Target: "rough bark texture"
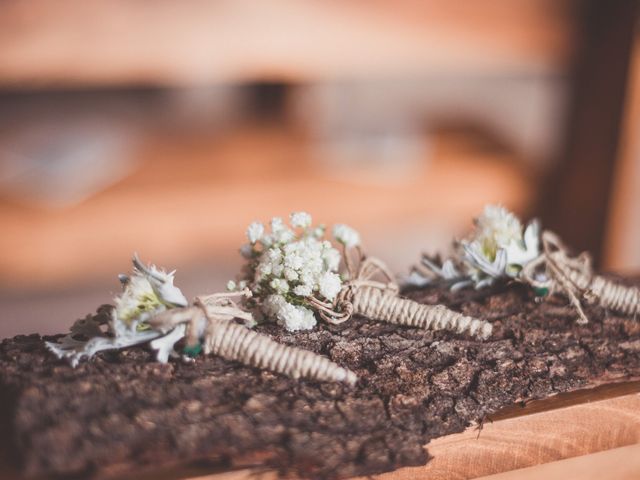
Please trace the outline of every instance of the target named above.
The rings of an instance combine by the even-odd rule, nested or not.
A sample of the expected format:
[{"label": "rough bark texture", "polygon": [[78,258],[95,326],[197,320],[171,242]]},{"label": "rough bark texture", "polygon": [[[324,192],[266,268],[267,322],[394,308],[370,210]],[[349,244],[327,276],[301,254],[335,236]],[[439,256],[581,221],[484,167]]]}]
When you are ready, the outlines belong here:
[{"label": "rough bark texture", "polygon": [[176,361],[164,365],[153,362],[153,356],[143,348],[100,354],[92,361],[73,369],[46,352],[39,336],[20,336],[0,343],[0,390],[11,429],[8,437],[17,451],[16,459],[27,474],[109,473],[151,465],[172,464],[206,459],[227,468],[248,464],[279,468],[281,472],[313,477],[343,477],[387,471],[404,466],[425,464],[429,457],[423,446],[434,437],[457,432],[505,406],[521,400],[543,397],[592,384],[640,376],[640,321],[613,316],[596,308],[587,309],[591,324],[576,326],[574,313],[560,297],[538,302],[527,288],[505,285],[482,291],[467,291],[453,295],[444,289],[432,288],[407,292],[407,296],[428,304],[442,302],[457,310],[493,322],[495,331],[490,341],[482,342],[444,332],[428,332],[355,318],[340,326],[321,325],[315,331],[289,334],[272,325],[259,328],[282,342],[316,351],[355,371],[362,379],[354,389],[337,384],[296,381],[211,357],[197,359],[192,365]]}]

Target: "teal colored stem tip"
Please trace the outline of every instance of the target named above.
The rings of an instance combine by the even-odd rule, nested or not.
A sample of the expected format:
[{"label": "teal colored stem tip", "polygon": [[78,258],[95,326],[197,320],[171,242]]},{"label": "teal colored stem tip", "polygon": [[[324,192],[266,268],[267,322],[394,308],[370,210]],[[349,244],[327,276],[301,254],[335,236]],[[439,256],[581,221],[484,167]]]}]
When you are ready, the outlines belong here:
[{"label": "teal colored stem tip", "polygon": [[194,358],[198,356],[202,351],[202,347],[201,343],[198,343],[194,345],[188,345],[184,347],[183,352],[186,355],[192,358]]},{"label": "teal colored stem tip", "polygon": [[549,293],[549,289],[545,287],[541,287],[543,288],[534,288],[534,292],[536,296],[541,297],[547,296]]}]

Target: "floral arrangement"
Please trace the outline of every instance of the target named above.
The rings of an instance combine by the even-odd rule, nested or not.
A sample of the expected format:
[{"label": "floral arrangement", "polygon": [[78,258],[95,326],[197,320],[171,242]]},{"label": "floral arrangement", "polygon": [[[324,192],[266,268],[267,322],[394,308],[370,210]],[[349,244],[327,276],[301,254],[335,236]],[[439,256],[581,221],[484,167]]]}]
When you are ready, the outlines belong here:
[{"label": "floral arrangement", "polygon": [[[325,238],[325,226],[312,227],[312,218],[308,213],[298,212],[290,215],[290,227],[278,217],[273,218],[270,223],[271,233],[267,233],[264,225],[259,222],[252,223],[247,230],[248,243],[241,248],[241,253],[247,260],[240,282],[230,281],[227,286],[230,291],[248,288],[253,296],[253,303],[264,316],[275,319],[289,331],[313,329],[316,323],[313,307],[334,302],[343,285],[343,278],[338,272],[341,260],[341,253]],[[345,246],[354,247],[359,246],[359,234],[347,225],[336,225],[333,230],[334,239]]]},{"label": "floral arrangement", "polygon": [[[326,228],[322,225],[313,227],[311,215],[304,212],[291,213],[288,226],[278,216],[271,220],[269,233],[261,222],[253,222],[247,229],[248,243],[239,250],[246,260],[240,280],[229,282],[228,287],[231,291],[247,289],[252,295],[245,303],[246,308],[256,312],[255,316],[263,320],[273,319],[290,331],[314,328],[317,322],[316,315],[330,323],[341,323],[348,320],[355,313],[375,320],[428,329],[447,329],[486,338],[491,334],[491,324],[453,312],[442,306],[421,305],[399,296],[397,284],[385,265],[379,260],[366,257],[362,252],[359,233],[348,225],[338,224],[333,227],[332,234],[335,246],[326,238]],[[382,281],[373,279],[381,276]]]},{"label": "floral arrangement", "polygon": [[415,267],[409,279],[409,284],[424,285],[436,280],[443,280],[450,283],[453,290],[470,286],[481,288],[490,285],[497,279],[510,278],[518,278],[524,267],[540,255],[540,226],[538,221],[534,220],[524,227],[518,218],[504,207],[497,205],[487,205],[480,216],[474,219],[474,229],[470,236],[454,243],[454,254],[439,265],[438,260],[424,255],[419,266]]},{"label": "floral arrangement", "polygon": [[[185,355],[194,355],[203,349],[205,353],[213,353],[229,360],[236,360],[248,365],[272,370],[296,378],[305,377],[317,380],[346,382],[352,384],[357,380],[355,374],[312,352],[279,344],[268,337],[235,322],[237,318],[251,325],[253,321],[252,314],[240,308],[233,299],[251,294],[247,292],[215,294],[197,298],[191,307],[181,291],[173,285],[174,272],[166,273],[152,265],[143,265],[136,255],[133,259],[134,269],[132,275],[119,275],[124,291],[114,299],[114,305],[102,305],[96,313],[74,323],[69,334],[56,342],[46,342],[47,347],[59,358],[67,358],[74,367],[84,358],[88,359],[100,351],[111,349],[121,349],[148,343],[156,352],[156,359],[164,364],[171,357],[182,357],[175,350],[176,343],[186,337]],[[183,360],[188,360],[188,356],[182,355]]]},{"label": "floral arrangement", "polygon": [[132,274],[118,276],[123,288],[122,293],[116,296],[113,305],[102,305],[95,315],[90,315],[77,321],[72,325],[70,334],[64,337],[58,342],[46,342],[47,347],[59,358],[68,358],[75,367],[82,358],[90,358],[96,353],[103,350],[125,348],[136,345],[151,342],[151,346],[157,351],[157,360],[166,362],[175,342],[181,338],[180,332],[173,332],[163,340],[164,335],[150,327],[148,320],[155,315],[168,309],[187,306],[188,302],[179,288],[173,285],[175,271],[167,273],[153,265],[144,266],[134,254]]},{"label": "floral arrangement", "polygon": [[69,334],[56,342],[47,342],[47,346],[58,358],[67,358],[74,367],[82,358],[90,358],[99,351],[124,348],[147,343],[155,350],[157,361],[166,362],[171,357],[182,357],[174,348],[184,338],[183,354],[194,355],[201,351],[251,366],[267,369],[297,378],[354,383],[357,379],[354,373],[313,352],[279,344],[267,336],[251,329],[259,321],[273,320],[291,332],[313,328],[319,318],[333,324],[345,322],[355,314],[394,324],[433,330],[449,330],[485,339],[491,334],[492,324],[452,311],[441,305],[424,305],[398,296],[399,287],[382,261],[363,255],[358,232],[346,225],[340,224],[333,226],[332,234],[335,245],[325,238],[325,226],[312,227],[312,217],[304,212],[291,213],[288,226],[279,218],[271,219],[269,233],[260,222],[253,222],[247,229],[248,243],[240,249],[246,263],[238,281],[229,281],[227,292],[196,297],[191,304],[174,284],[174,272],[167,273],[153,265],[145,265],[134,255],[132,274],[119,276],[124,291],[114,299],[114,305],[101,306],[96,313],[74,323]]},{"label": "floral arrangement", "polygon": [[489,285],[498,279],[510,279],[525,283],[535,289],[536,294],[543,296],[553,292],[567,296],[578,315],[578,323],[589,323],[581,303],[598,302],[601,306],[619,313],[636,317],[640,314],[640,289],[622,285],[594,273],[589,255],[585,253],[573,258],[557,235],[549,231],[541,231],[539,221],[533,220],[524,229],[518,217],[503,207],[490,205],[474,221],[475,227],[470,237],[454,243],[454,255],[440,264],[437,259],[423,255],[420,266],[414,267],[408,283],[415,285],[425,285],[436,280],[448,282],[454,290],[470,286],[481,288]]}]

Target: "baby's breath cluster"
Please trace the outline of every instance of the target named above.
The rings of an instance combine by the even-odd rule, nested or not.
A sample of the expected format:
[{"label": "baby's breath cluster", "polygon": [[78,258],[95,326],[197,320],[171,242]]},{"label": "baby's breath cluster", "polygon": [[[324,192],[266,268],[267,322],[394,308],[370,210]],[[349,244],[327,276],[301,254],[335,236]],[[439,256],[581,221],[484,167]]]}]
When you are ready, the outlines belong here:
[{"label": "baby's breath cluster", "polygon": [[487,205],[480,216],[474,220],[475,229],[469,237],[457,243],[453,257],[444,261],[441,265],[425,256],[422,261],[422,266],[426,267],[428,275],[423,275],[418,271],[414,272],[410,281],[421,284],[427,283],[433,277],[453,282],[453,289],[473,284],[478,288],[491,284],[496,278],[509,277],[514,278],[518,277],[524,266],[540,255],[540,229],[538,221],[532,221],[525,229],[519,219],[510,211],[500,205]]},{"label": "baby's breath cluster", "polygon": [[[279,217],[273,218],[270,223],[270,232],[261,222],[253,222],[247,229],[248,243],[241,248],[241,253],[248,260],[244,277],[238,282],[232,281],[226,286],[231,290],[250,289],[258,306],[264,315],[277,321],[290,331],[310,329],[316,325],[316,319],[311,305],[313,299],[330,303],[335,300],[343,285],[343,281],[338,272],[341,260],[341,254],[325,237],[325,229],[323,225],[312,227],[312,216],[305,212],[295,212],[290,215],[288,225]],[[336,225],[334,229],[334,238],[346,247],[353,247],[359,245],[359,236],[356,231],[345,225]]]}]

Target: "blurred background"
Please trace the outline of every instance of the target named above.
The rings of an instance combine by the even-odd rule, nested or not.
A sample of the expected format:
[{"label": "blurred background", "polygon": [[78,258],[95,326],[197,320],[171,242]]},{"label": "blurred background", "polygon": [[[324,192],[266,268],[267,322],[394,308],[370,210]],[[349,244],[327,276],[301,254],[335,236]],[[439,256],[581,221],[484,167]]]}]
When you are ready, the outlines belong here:
[{"label": "blurred background", "polygon": [[32,332],[57,333],[120,290],[115,274],[128,271],[131,253],[178,272],[176,280],[188,297],[221,289],[242,263],[238,253],[247,223],[305,209],[320,223],[346,222],[361,230],[367,251],[386,260],[397,274],[406,274],[422,252],[446,251],[452,237],[464,235],[486,202],[500,202],[526,218],[538,216],[577,249],[589,249],[603,269],[631,272],[640,268],[640,153],[636,139],[640,116],[640,51],[635,33],[638,2],[586,0],[307,0],[181,0],[5,0],[0,15],[0,337]]}]

